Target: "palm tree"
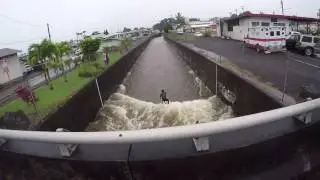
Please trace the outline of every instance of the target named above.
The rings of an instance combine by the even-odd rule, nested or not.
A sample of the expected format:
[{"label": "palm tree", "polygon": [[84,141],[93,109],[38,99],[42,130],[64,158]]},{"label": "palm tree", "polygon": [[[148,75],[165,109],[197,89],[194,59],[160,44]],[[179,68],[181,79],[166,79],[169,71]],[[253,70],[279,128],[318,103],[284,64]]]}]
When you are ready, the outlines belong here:
[{"label": "palm tree", "polygon": [[65,65],[67,66],[69,71],[70,71],[71,67],[71,63],[74,61],[70,58],[68,58],[68,59],[64,61]]},{"label": "palm tree", "polygon": [[65,69],[65,63],[63,59],[63,56],[67,54],[66,53],[70,51],[71,49],[68,43],[64,41],[63,42],[57,43],[57,52],[56,57],[60,63],[60,68],[62,71],[64,75],[65,82],[69,81],[67,79],[67,75]]},{"label": "palm tree", "polygon": [[57,77],[59,74],[59,70],[61,70],[61,65],[59,61],[54,61],[50,62],[50,65],[49,65],[51,69],[53,69]]},{"label": "palm tree", "polygon": [[37,66],[35,65],[41,66],[42,74],[43,72],[46,82],[46,84],[49,85],[49,79],[47,75],[48,71],[48,67],[46,62],[45,64],[45,59],[42,55],[42,49],[40,44],[35,44],[37,43],[30,45],[28,49],[28,62],[30,65]]},{"label": "palm tree", "polygon": [[125,39],[121,40],[121,42],[120,46],[121,52],[127,52],[131,46],[132,44],[132,43],[131,39],[127,38],[123,38]]},{"label": "palm tree", "polygon": [[[58,52],[56,45],[49,40],[48,39],[43,39],[40,45],[41,47],[41,53],[44,59],[45,59],[45,63],[49,64],[48,63],[55,60],[56,58],[57,50]],[[48,67],[47,69],[47,74],[49,81],[50,82],[51,82],[50,73],[49,72]],[[49,82],[50,88],[51,89],[53,89],[53,87],[52,83],[50,83]]]},{"label": "palm tree", "polygon": [[48,67],[49,62],[53,60],[54,58],[55,53],[56,55],[57,50],[56,46],[50,41],[46,39],[45,39],[39,44],[31,44],[28,50],[29,54],[29,63],[34,65],[39,64],[42,66],[43,73],[44,73],[47,84],[50,86],[50,89],[53,89],[53,84],[52,86],[49,70],[49,65]]}]

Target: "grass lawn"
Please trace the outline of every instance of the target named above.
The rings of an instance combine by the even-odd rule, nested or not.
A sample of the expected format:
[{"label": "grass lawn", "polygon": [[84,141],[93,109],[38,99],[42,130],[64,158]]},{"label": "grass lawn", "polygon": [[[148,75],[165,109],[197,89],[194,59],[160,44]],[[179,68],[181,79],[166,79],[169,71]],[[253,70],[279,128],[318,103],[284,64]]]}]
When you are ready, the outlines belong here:
[{"label": "grass lawn", "polygon": [[[35,111],[32,105],[27,105],[26,103],[19,99],[14,100],[4,105],[0,109],[0,117],[4,115],[7,112],[14,112],[19,110],[23,110],[29,118],[33,124],[37,124],[42,119],[49,113],[54,110],[60,105],[61,105],[86,84],[93,78],[83,78],[78,76],[78,74],[81,69],[81,65],[72,71],[68,73],[68,83],[64,82],[63,76],[60,77],[52,81],[53,86],[55,90],[50,90],[47,85],[43,85],[36,89],[36,95],[39,99],[37,105],[38,115]],[[110,63],[109,67],[117,61],[121,56],[119,52],[115,52],[110,54]],[[97,61],[104,65],[103,58],[102,56],[99,56]]]}]

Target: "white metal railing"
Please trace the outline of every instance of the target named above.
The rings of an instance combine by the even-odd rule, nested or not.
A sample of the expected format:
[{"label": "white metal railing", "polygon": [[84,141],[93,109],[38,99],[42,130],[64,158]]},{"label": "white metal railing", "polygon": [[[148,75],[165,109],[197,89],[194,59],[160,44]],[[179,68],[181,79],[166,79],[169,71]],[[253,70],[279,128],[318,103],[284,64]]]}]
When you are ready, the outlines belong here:
[{"label": "white metal railing", "polygon": [[7,139],[15,139],[29,141],[35,141],[53,143],[91,144],[115,144],[134,143],[147,142],[171,140],[177,139],[198,137],[202,137],[215,134],[242,129],[274,122],[285,118],[297,116],[320,108],[320,99],[310,101],[287,107],[250,115],[230,119],[222,121],[182,126],[164,128],[127,131],[96,132],[55,132],[33,131],[8,130],[2,129],[0,131],[0,138]]}]

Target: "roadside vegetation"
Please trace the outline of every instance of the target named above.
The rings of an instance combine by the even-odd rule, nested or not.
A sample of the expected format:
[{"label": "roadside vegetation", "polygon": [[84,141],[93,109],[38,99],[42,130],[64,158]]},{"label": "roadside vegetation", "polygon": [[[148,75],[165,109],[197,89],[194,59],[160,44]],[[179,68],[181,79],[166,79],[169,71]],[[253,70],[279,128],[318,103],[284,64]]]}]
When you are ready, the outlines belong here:
[{"label": "roadside vegetation", "polygon": [[[7,112],[15,112],[21,109],[27,115],[33,124],[37,124],[42,119],[51,112],[55,110],[62,105],[69,99],[79,90],[94,78],[85,78],[79,77],[79,72],[82,71],[83,66],[87,66],[87,64],[82,64],[76,68],[72,71],[68,73],[68,83],[66,83],[64,77],[62,76],[50,82],[55,89],[51,90],[47,85],[44,85],[35,90],[35,95],[40,100],[36,102],[36,105],[38,113],[36,113],[32,105],[26,103],[20,99],[17,99],[12,101],[0,108],[0,117],[4,115]],[[120,52],[113,52],[110,56],[110,62],[109,67],[117,61],[120,57]],[[102,55],[98,56],[96,61],[100,64],[104,64]]]},{"label": "roadside vegetation", "polygon": [[[64,56],[71,50],[67,43],[63,42],[58,43],[54,43],[46,39],[44,39],[40,44],[32,44],[29,48],[29,63],[35,65],[40,65],[42,74],[45,77],[46,83],[35,90],[35,94],[37,101],[33,103],[34,105],[27,103],[21,99],[14,100],[4,105],[0,109],[0,117],[4,115],[7,112],[15,112],[21,109],[28,117],[33,125],[37,124],[47,115],[61,106],[79,90],[98,75],[116,62],[120,58],[121,54],[119,51],[114,51],[109,53],[109,63],[107,67],[105,64],[103,54],[96,53],[100,45],[100,41],[88,38],[82,41],[80,47],[83,53],[82,58],[78,57],[73,60],[69,58],[63,59]],[[49,69],[53,69],[57,73],[62,72],[63,75],[53,80],[50,76]],[[74,64],[75,68],[71,71],[71,64]],[[83,74],[87,74],[84,77]]]}]

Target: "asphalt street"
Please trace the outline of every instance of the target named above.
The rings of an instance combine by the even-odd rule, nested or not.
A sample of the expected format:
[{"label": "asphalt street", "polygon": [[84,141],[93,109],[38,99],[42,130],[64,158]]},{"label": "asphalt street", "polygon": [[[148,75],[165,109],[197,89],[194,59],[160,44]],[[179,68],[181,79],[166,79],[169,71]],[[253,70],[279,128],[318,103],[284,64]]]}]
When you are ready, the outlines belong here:
[{"label": "asphalt street", "polygon": [[271,83],[280,90],[282,90],[284,86],[286,72],[288,72],[287,81],[286,93],[294,97],[297,97],[300,91],[302,86],[309,85],[313,85],[316,89],[320,91],[320,59],[315,57],[307,57],[296,52],[283,52],[267,54],[262,53],[258,53],[253,49],[244,47],[243,42],[231,40],[227,40],[216,38],[195,37],[193,40],[183,41],[185,43],[193,44],[199,48],[211,51],[224,57],[244,69],[249,71],[263,80]]}]

